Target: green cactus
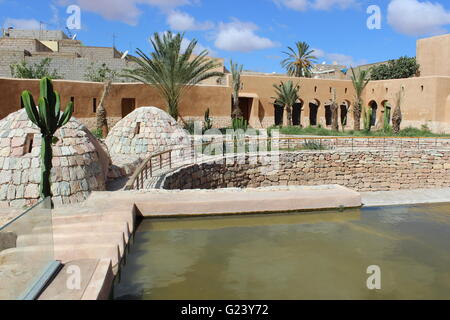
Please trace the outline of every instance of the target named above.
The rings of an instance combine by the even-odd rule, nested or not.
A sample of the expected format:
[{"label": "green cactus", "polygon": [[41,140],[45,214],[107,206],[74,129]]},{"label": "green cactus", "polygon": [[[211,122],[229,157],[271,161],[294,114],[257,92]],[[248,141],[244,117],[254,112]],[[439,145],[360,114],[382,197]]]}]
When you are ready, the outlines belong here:
[{"label": "green cactus", "polygon": [[364,131],[369,132],[371,131],[372,126],[372,122],[373,112],[372,108],[368,107],[366,111],[366,108],[363,108],[363,115]]},{"label": "green cactus", "polygon": [[50,176],[52,167],[52,144],[57,142],[57,138],[53,136],[58,128],[65,126],[72,116],[74,106],[72,101],[68,103],[63,113],[61,113],[60,106],[60,97],[58,93],[53,90],[52,81],[48,78],[43,78],[40,82],[40,96],[37,110],[32,94],[28,91],[24,91],[21,96],[22,107],[24,107],[29,118],[34,124],[40,128],[42,136],[41,151],[40,157],[41,159],[41,172],[40,195],[43,199],[52,196]]},{"label": "green cactus", "polygon": [[205,111],[204,118],[204,131],[207,131],[211,129],[213,125],[212,126],[212,121],[210,117],[210,110],[209,108]]}]

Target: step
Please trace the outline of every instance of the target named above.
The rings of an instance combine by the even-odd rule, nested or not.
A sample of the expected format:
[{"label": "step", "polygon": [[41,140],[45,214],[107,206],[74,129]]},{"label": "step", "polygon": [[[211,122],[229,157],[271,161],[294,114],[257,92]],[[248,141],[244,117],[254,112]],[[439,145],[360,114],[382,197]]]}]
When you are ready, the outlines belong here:
[{"label": "step", "polygon": [[[63,266],[54,279],[39,297],[38,300],[81,300],[82,297],[98,265],[98,259],[83,259],[69,262]],[[78,271],[80,276],[78,283],[73,281],[70,277],[75,276]]]},{"label": "step", "polygon": [[[75,244],[117,244],[121,255],[123,257],[126,245],[123,232],[115,232],[87,233],[66,233],[58,232],[53,235],[53,242],[54,246],[59,246]],[[39,234],[35,235],[30,234],[28,235],[22,235],[17,238],[17,247],[23,247],[30,246],[36,243],[41,243],[48,239],[48,235],[43,235]]]}]

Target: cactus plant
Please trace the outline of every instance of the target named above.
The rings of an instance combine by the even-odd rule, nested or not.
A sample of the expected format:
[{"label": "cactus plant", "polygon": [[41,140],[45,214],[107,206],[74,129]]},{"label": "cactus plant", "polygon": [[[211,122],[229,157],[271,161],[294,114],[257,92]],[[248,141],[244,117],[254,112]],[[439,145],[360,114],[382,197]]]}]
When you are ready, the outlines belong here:
[{"label": "cactus plant", "polygon": [[373,112],[372,108],[368,107],[366,111],[366,108],[363,109],[363,115],[364,131],[366,132],[370,132],[372,127],[372,122]]},{"label": "cactus plant", "polygon": [[210,110],[209,108],[205,111],[204,118],[204,131],[208,131],[209,130],[213,127],[212,120],[210,117]]},{"label": "cactus plant", "polygon": [[53,90],[52,81],[48,78],[43,78],[40,82],[40,96],[38,102],[38,110],[30,91],[24,91],[21,96],[22,107],[24,107],[29,118],[40,129],[42,136],[41,151],[40,155],[41,161],[41,171],[40,198],[52,197],[50,176],[52,167],[52,144],[57,142],[57,138],[54,135],[57,129],[65,125],[70,119],[73,113],[73,102],[68,103],[63,113],[61,113],[60,106],[60,97],[58,93]]}]

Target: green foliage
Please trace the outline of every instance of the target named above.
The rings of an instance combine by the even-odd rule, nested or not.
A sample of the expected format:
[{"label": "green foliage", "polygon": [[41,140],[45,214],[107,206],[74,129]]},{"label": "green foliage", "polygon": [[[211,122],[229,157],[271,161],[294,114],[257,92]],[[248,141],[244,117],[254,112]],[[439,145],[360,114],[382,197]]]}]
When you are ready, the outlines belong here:
[{"label": "green foliage", "polygon": [[94,63],[93,61],[87,69],[85,74],[84,77],[85,81],[98,82],[113,81],[118,75],[117,71],[112,70],[104,63],[100,66],[96,68]]},{"label": "green foliage", "polygon": [[286,82],[282,82],[278,85],[272,85],[275,89],[276,97],[273,97],[276,101],[277,104],[284,106],[285,110],[287,113],[288,124],[283,123],[283,125],[292,125],[292,108],[299,99],[299,91],[300,87],[298,85],[294,85],[293,81],[290,80]]},{"label": "green foliage", "polygon": [[230,69],[232,77],[232,89],[233,107],[232,116],[233,118],[237,118],[242,117],[242,111],[240,110],[239,103],[239,92],[241,88],[241,74],[243,70],[243,65],[238,65],[240,64],[234,63],[231,59],[230,64]]},{"label": "green foliage", "polygon": [[210,110],[209,108],[205,111],[204,118],[204,125],[203,130],[206,131],[207,131],[211,129],[213,125],[212,123],[212,119],[210,117]]},{"label": "green foliage", "polygon": [[317,57],[313,55],[314,52],[306,42],[297,42],[295,45],[295,49],[291,47],[288,47],[288,52],[282,52],[288,56],[281,63],[282,67],[285,68],[289,76],[300,77],[311,77],[311,69],[313,65],[317,59]]},{"label": "green foliage", "polygon": [[420,66],[417,62],[415,57],[409,57],[405,56],[395,60],[391,60],[386,64],[375,66],[370,69],[370,76],[371,80],[379,80],[396,79],[409,78],[414,76],[419,72]]},{"label": "green foliage", "polygon": [[185,46],[184,34],[167,32],[163,34],[155,33],[151,39],[151,43],[153,47],[153,52],[148,56],[140,49],[136,50],[139,57],[130,57],[139,66],[132,70],[128,69],[124,70],[124,76],[154,86],[165,100],[167,105],[169,114],[177,120],[179,115],[178,106],[181,98],[185,90],[203,81],[212,77],[222,77],[224,73],[212,71],[220,65],[207,57],[208,51],[204,50],[197,55],[193,55],[198,42],[194,39]]},{"label": "green foliage", "polygon": [[302,147],[303,150],[325,150],[328,148],[325,146],[320,142],[315,141],[311,140],[309,141],[305,141],[305,142]]},{"label": "green foliage", "polygon": [[248,127],[248,121],[243,118],[234,118],[236,119],[232,119],[232,126],[233,130],[242,130],[247,131]]},{"label": "green foliage", "polygon": [[363,115],[364,131],[366,132],[370,132],[372,127],[372,120],[373,112],[372,108],[368,107],[363,109]]},{"label": "green foliage", "polygon": [[390,127],[391,114],[391,110],[390,106],[385,106],[384,118],[383,127],[383,131],[388,132],[390,132],[392,129],[391,125]]},{"label": "green foliage", "polygon": [[52,167],[52,144],[57,142],[54,136],[56,130],[65,125],[69,121],[72,116],[74,108],[73,102],[68,103],[63,113],[61,113],[60,104],[60,97],[58,93],[53,90],[52,81],[48,78],[43,78],[40,82],[40,96],[38,102],[39,108],[36,108],[36,104],[30,91],[24,91],[21,96],[22,107],[23,105],[29,118],[40,130],[42,135],[41,154],[41,173],[40,194],[41,198],[52,197],[50,176]]},{"label": "green foliage", "polygon": [[368,78],[368,74],[366,70],[361,70],[357,75],[352,67],[352,74],[351,78],[352,82],[355,92],[355,100],[353,108],[353,115],[355,120],[354,123],[354,130],[359,132],[360,128],[361,113],[363,104],[362,95],[364,90],[368,84],[370,80]]},{"label": "green foliage", "polygon": [[341,131],[334,131],[327,129],[323,128],[311,127],[301,128],[297,126],[283,127],[275,126],[268,128],[268,134],[270,138],[272,136],[271,131],[276,130],[274,129],[280,130],[280,133],[286,135],[296,135],[303,136],[301,135],[312,136],[322,136],[326,137],[333,136],[348,136],[352,137],[377,136],[387,136],[385,137],[394,136],[421,137],[450,137],[450,135],[446,134],[439,134],[431,132],[429,128],[425,125],[420,129],[409,127],[404,129],[400,131],[398,135],[394,133],[392,129],[387,131],[381,130],[375,131],[373,130],[369,132],[351,130],[343,132]]},{"label": "green foliage", "polygon": [[92,132],[92,133],[95,137],[99,139],[103,139],[103,130],[100,128],[96,128],[98,129],[94,129]]},{"label": "green foliage", "polygon": [[30,65],[27,62],[23,61],[19,63],[11,64],[10,67],[12,77],[16,78],[29,79],[41,79],[45,77],[52,79],[60,79],[62,78],[58,73],[55,68],[52,72],[50,69],[50,64],[52,60],[51,58],[43,58],[41,62]]},{"label": "green foliage", "polygon": [[188,134],[194,135],[195,133],[195,121],[189,120],[184,123],[184,129],[188,131],[190,133]]}]

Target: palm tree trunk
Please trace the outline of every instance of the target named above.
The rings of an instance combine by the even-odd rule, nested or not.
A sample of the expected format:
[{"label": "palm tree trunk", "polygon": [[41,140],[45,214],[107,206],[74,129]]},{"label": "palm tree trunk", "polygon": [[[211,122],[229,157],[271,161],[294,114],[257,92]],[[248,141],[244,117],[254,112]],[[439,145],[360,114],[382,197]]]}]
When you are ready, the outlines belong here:
[{"label": "palm tree trunk", "polygon": [[338,107],[336,103],[334,103],[331,105],[332,119],[332,130],[337,131],[339,130],[338,111]]},{"label": "palm tree trunk", "polygon": [[233,106],[232,117],[233,119],[237,118],[241,118],[243,116],[239,104],[239,97],[233,97]]},{"label": "palm tree trunk", "polygon": [[105,137],[108,135],[108,131],[109,131],[108,127],[106,110],[104,106],[105,101],[107,96],[108,96],[112,86],[112,81],[110,80],[104,83],[104,88],[96,114],[97,120],[97,128],[102,131],[102,136]]},{"label": "palm tree trunk", "polygon": [[361,115],[361,103],[359,102],[357,102],[354,107],[353,109],[354,123],[354,131],[360,131]]}]

